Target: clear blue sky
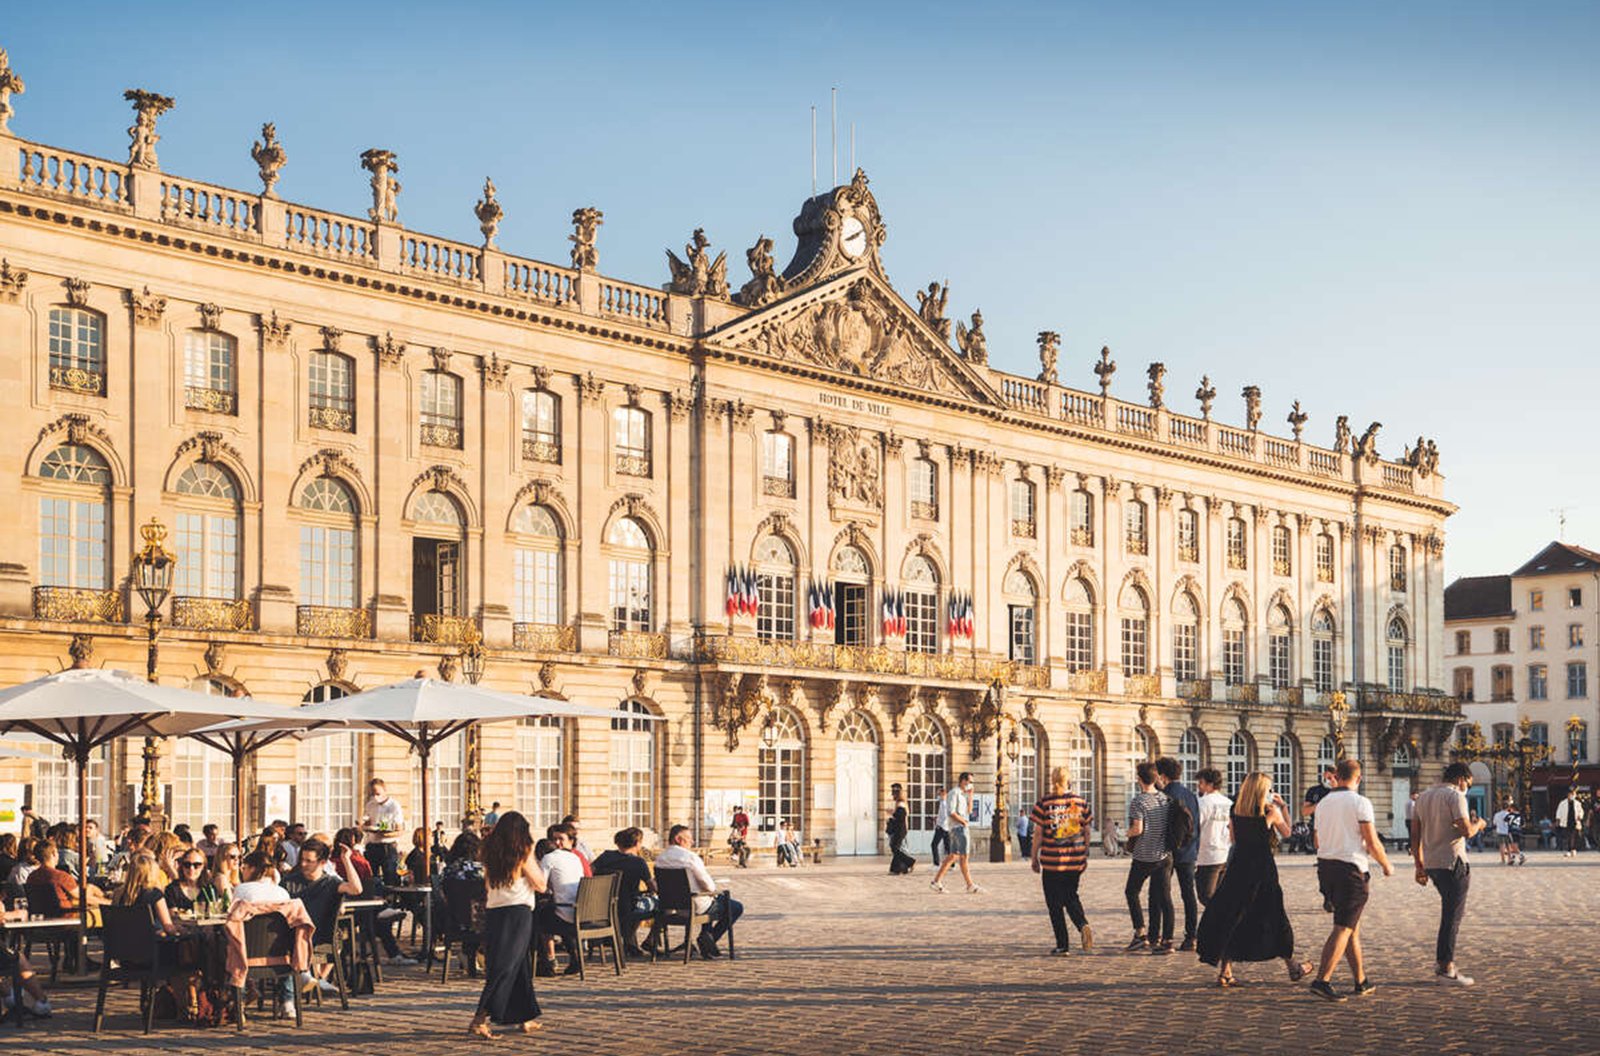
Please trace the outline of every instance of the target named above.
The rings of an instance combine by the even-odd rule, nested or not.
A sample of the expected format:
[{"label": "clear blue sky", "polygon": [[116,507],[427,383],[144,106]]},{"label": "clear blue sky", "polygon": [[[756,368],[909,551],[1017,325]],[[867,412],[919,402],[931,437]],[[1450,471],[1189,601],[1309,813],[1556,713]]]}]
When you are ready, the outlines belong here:
[{"label": "clear blue sky", "polygon": [[593,203],[606,212],[599,253],[603,272],[654,285],[668,278],[662,252],[702,225],[744,281],[743,250],[762,232],[777,239],[781,264],[794,246],[790,222],[809,189],[809,105],[820,107],[822,183],[828,182],[827,90],[840,88],[842,129],[857,123],[858,152],[889,223],[886,264],[904,296],[931,279],[951,280],[953,315],[982,307],[996,364],[1032,373],[1035,331],[1061,331],[1063,380],[1092,388],[1091,360],[1108,343],[1120,363],[1117,392],[1140,397],[1145,363],[1167,363],[1169,401],[1184,409],[1202,372],[1216,382],[1220,417],[1242,418],[1241,386],[1260,384],[1274,432],[1297,397],[1312,416],[1307,435],[1328,443],[1336,414],[1384,422],[1384,455],[1421,433],[1438,438],[1450,498],[1463,508],[1449,524],[1448,575],[1509,571],[1556,534],[1555,506],[1572,506],[1567,539],[1600,548],[1600,493],[1591,440],[1600,367],[1600,4],[1280,4],[869,4],[277,3],[255,8],[169,2],[158,6],[11,4],[0,37],[28,85],[11,126],[21,136],[120,158],[130,115],[120,91],[134,85],[176,96],[159,149],[165,169],[243,188],[258,185],[247,152],[262,120],[274,120],[291,158],[278,188],[286,198],[359,214],[369,193],[356,156],[371,145],[399,152],[402,221],[420,231],[476,240],[471,208],[486,173],[494,176],[507,212],[499,242],[510,251],[564,263],[570,210]]}]

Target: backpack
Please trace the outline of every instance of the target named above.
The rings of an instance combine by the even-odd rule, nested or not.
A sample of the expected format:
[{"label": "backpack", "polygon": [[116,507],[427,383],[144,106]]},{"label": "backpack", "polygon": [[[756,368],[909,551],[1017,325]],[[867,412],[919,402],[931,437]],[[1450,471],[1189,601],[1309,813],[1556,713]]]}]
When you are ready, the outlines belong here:
[{"label": "backpack", "polygon": [[1166,824],[1164,838],[1164,846],[1167,851],[1175,854],[1190,841],[1194,832],[1194,818],[1190,811],[1180,799],[1174,796],[1168,796]]}]

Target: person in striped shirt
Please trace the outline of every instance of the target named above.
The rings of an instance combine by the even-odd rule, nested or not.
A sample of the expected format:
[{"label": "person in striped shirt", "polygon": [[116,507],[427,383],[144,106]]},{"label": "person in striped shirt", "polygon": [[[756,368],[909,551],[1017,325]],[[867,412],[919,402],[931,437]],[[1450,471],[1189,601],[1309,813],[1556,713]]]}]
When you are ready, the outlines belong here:
[{"label": "person in striped shirt", "polygon": [[1079,883],[1086,866],[1092,814],[1091,806],[1080,794],[1070,791],[1067,770],[1057,766],[1051,772],[1051,791],[1034,804],[1030,813],[1033,831],[1031,862],[1033,871],[1041,876],[1043,891],[1055,939],[1052,955],[1066,955],[1069,951],[1069,935],[1065,920],[1069,916],[1079,932],[1082,949],[1092,950],[1093,938],[1078,892]]}]

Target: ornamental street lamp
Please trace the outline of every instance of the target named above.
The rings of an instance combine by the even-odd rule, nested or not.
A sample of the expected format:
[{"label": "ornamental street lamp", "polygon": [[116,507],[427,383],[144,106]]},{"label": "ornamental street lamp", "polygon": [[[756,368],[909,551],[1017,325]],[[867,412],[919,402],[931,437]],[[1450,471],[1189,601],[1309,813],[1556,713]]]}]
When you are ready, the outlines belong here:
[{"label": "ornamental street lamp", "polygon": [[[160,610],[171,592],[177,558],[162,545],[168,530],[153,516],[148,523],[138,529],[145,545],[132,557],[130,568],[132,586],[146,606],[147,640],[147,680],[153,684],[157,681],[158,657],[158,640],[162,618]],[[159,829],[162,807],[158,777],[159,748],[156,738],[146,736],[143,747],[140,812],[150,818],[153,826]]]},{"label": "ornamental street lamp", "polygon": [[769,710],[763,724],[760,734],[760,739],[764,748],[771,750],[776,746],[778,735],[778,724],[777,715],[774,710]]},{"label": "ornamental street lamp", "polygon": [[[980,714],[985,726],[992,724],[995,741],[995,801],[990,834],[990,861],[1003,863],[1011,859],[1008,818],[1007,757],[1014,763],[1020,752],[1020,740],[1015,730],[1015,721],[1004,712],[1004,699],[1008,670],[996,673],[989,684]],[[1006,743],[1009,739],[1002,737],[1002,731],[1008,721],[1012,724],[1011,739],[1017,739],[1015,750]]]},{"label": "ornamental street lamp", "polygon": [[[481,765],[481,730],[476,722],[465,728],[465,795],[464,812],[469,823],[476,825],[482,818],[480,785]],[[463,636],[459,656],[460,669],[469,685],[476,686],[484,674],[486,653],[482,643],[482,636],[475,623],[469,623]]]}]

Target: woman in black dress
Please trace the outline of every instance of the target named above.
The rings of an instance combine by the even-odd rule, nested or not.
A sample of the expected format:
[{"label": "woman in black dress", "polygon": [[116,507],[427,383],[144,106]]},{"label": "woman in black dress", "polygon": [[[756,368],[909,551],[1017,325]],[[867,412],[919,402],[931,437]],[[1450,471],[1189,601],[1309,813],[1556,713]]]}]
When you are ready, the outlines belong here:
[{"label": "woman in black dress", "polygon": [[902,787],[898,782],[891,786],[893,802],[891,813],[886,825],[892,857],[890,868],[891,875],[905,875],[911,873],[917,860],[903,850],[908,828],[908,813]]},{"label": "woman in black dress", "polygon": [[1231,971],[1232,961],[1259,962],[1282,958],[1292,981],[1299,981],[1312,970],[1312,964],[1294,960],[1294,934],[1285,910],[1268,828],[1284,838],[1291,831],[1284,799],[1272,791],[1268,776],[1259,772],[1249,774],[1240,788],[1229,822],[1233,848],[1222,881],[1206,908],[1197,932],[1197,950],[1202,962],[1218,967],[1218,985],[1225,988],[1237,985]]},{"label": "woman in black dress", "polygon": [[503,814],[484,840],[479,852],[484,868],[487,894],[483,933],[485,941],[485,981],[476,1012],[469,1026],[469,1033],[482,1038],[494,1038],[488,1024],[517,1025],[524,1034],[538,1030],[540,1011],[534,992],[530,954],[534,924],[533,911],[536,895],[547,890],[547,878],[534,856],[534,842],[525,817],[515,810]]}]

